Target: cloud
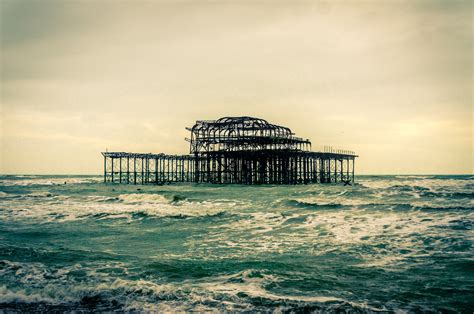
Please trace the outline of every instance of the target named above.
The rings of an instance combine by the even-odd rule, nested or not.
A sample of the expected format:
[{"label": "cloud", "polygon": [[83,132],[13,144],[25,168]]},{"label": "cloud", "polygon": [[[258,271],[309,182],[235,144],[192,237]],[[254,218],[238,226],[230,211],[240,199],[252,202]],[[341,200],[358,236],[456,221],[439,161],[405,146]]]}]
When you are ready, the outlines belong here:
[{"label": "cloud", "polygon": [[[363,172],[472,172],[472,36],[472,2],[456,1],[449,5],[444,2],[431,1],[367,3],[229,3],[147,2],[132,3],[44,1],[43,2],[1,1],[1,56],[2,154],[9,162],[3,165],[3,172],[33,171],[40,164],[46,173],[49,168],[66,172],[53,166],[64,153],[42,155],[42,161],[14,158],[19,155],[26,156],[39,146],[57,149],[57,142],[66,142],[76,157],[88,153],[88,163],[98,156],[101,146],[121,150],[187,153],[184,126],[191,126],[195,120],[240,115],[255,115],[290,127],[300,136],[312,139],[314,146],[332,145],[357,151],[361,156],[359,169]],[[421,138],[422,144],[415,152],[418,162],[399,160],[393,165],[393,154],[398,154]],[[447,152],[439,152],[439,147],[448,147],[457,152],[458,159]],[[80,169],[88,169],[83,158],[68,156],[81,164]],[[437,156],[443,163],[423,160],[424,156]]]}]

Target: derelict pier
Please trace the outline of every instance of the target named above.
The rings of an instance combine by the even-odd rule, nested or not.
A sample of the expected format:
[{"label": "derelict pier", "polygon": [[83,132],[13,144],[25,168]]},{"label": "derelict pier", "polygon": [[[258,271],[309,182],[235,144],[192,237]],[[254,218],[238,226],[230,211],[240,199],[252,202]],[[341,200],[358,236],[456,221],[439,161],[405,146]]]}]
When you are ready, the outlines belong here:
[{"label": "derelict pier", "polygon": [[337,150],[327,147],[321,152],[311,152],[311,142],[307,139],[296,137],[289,128],[269,123],[265,120],[251,117],[226,117],[221,119],[199,121],[191,128],[187,128],[190,132],[190,138],[185,138],[190,144],[190,155],[174,155],[145,153],[103,152],[104,160],[104,182],[131,184],[162,184],[174,182],[187,182],[225,184],[297,184],[320,183],[354,183],[355,155],[353,151]]}]

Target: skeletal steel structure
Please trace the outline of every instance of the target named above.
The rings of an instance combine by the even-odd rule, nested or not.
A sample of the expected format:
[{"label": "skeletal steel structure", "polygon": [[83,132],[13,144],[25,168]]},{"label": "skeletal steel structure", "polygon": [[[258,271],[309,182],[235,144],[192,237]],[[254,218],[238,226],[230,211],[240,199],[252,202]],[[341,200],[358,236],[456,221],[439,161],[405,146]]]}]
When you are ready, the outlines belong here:
[{"label": "skeletal steel structure", "polygon": [[351,151],[334,149],[327,147],[321,152],[312,152],[310,140],[297,137],[289,128],[269,123],[261,118],[246,117],[227,117],[216,120],[200,120],[191,128],[186,128],[190,133],[190,138],[185,138],[190,144],[190,155],[175,155],[144,153],[104,152],[104,182],[134,184],[161,184],[173,182],[201,182],[227,184],[296,184],[319,183],[342,183],[349,184],[354,182],[354,169],[356,154]]}]

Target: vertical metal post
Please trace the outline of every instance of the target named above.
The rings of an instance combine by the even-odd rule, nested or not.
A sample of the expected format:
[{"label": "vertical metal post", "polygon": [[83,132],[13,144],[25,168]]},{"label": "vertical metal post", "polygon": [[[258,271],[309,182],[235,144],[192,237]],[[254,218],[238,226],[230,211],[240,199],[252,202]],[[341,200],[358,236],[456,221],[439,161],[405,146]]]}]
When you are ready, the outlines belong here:
[{"label": "vertical metal post", "polygon": [[352,183],[354,183],[355,179],[354,173],[355,171],[355,158],[352,158]]},{"label": "vertical metal post", "polygon": [[107,167],[107,158],[105,154],[104,156],[104,183],[106,183]]},{"label": "vertical metal post", "polygon": [[134,183],[136,186],[137,182],[137,178],[136,163],[136,158],[134,155],[133,159],[134,165]]},{"label": "vertical metal post", "polygon": [[170,159],[168,156],[167,161],[167,181],[169,184],[170,180]]},{"label": "vertical metal post", "polygon": [[198,154],[196,151],[194,155],[195,157],[194,164],[195,164],[194,168],[195,176],[194,180],[197,184],[199,181],[199,161]]},{"label": "vertical metal post", "polygon": [[350,181],[348,180],[350,180],[349,171],[350,166],[349,162],[349,158],[347,156],[346,159],[347,162],[346,165],[347,165],[346,174],[346,180]]},{"label": "vertical metal post", "polygon": [[155,157],[155,184],[158,184],[158,157]]},{"label": "vertical metal post", "polygon": [[141,161],[141,183],[143,186],[144,182],[144,159],[142,156]]},{"label": "vertical metal post", "polygon": [[111,165],[112,169],[111,176],[111,182],[114,183],[114,159],[112,156],[111,161]]},{"label": "vertical metal post", "polygon": [[119,168],[120,166],[119,173],[119,182],[122,183],[122,157],[119,157]]},{"label": "vertical metal post", "polygon": [[341,159],[340,162],[341,163],[340,166],[340,174],[341,182],[344,181],[343,172],[343,159]]}]

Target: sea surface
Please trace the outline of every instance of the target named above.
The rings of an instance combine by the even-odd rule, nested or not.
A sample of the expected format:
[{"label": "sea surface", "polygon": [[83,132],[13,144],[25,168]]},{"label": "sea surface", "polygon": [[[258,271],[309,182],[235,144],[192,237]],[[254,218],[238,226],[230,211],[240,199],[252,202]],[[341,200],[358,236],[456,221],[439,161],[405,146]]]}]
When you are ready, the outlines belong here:
[{"label": "sea surface", "polygon": [[474,176],[357,176],[355,186],[329,185],[261,186],[173,184],[161,186],[105,185],[100,176],[0,176],[0,310],[27,311],[115,310],[196,311],[242,311],[309,312],[450,311],[472,313],[474,309]]}]

